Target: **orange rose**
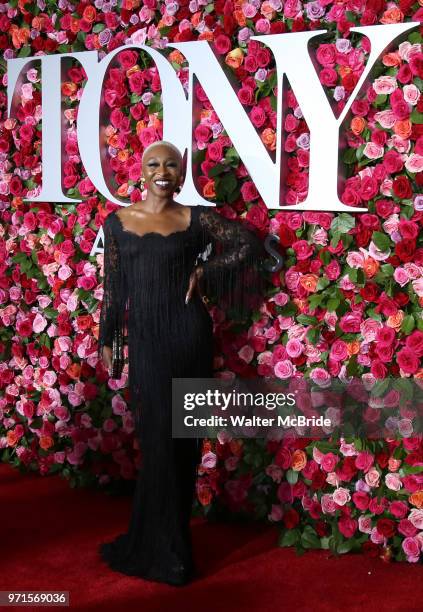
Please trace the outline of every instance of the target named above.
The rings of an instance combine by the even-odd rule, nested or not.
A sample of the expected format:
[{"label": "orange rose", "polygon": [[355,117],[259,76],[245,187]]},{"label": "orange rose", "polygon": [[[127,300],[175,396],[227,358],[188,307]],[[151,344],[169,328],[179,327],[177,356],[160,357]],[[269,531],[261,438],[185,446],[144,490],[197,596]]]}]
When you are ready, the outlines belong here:
[{"label": "orange rose", "polygon": [[365,259],[363,267],[364,272],[367,278],[370,278],[376,275],[379,270],[380,266],[379,262],[375,260],[371,257],[369,257]]},{"label": "orange rose", "polygon": [[260,11],[263,16],[270,21],[276,16],[276,12],[268,1],[265,0],[261,6],[261,7]]},{"label": "orange rose", "polygon": [[423,508],[423,490],[421,490],[414,492],[409,498],[409,502],[414,506],[420,509]]},{"label": "orange rose", "polygon": [[137,136],[140,136],[141,133],[144,128],[148,126],[147,125],[145,121],[139,120],[136,125],[136,130]]},{"label": "orange rose", "polygon": [[403,22],[404,18],[404,14],[402,12],[399,8],[395,7],[388,10],[384,13],[380,21],[383,24],[393,24]]},{"label": "orange rose", "polygon": [[41,31],[43,27],[44,21],[45,21],[43,17],[35,16],[37,17],[34,17],[31,23],[32,28],[36,30]]},{"label": "orange rose", "polygon": [[140,71],[140,67],[136,64],[130,68],[126,71],[126,76],[128,77],[132,74],[137,72]]},{"label": "orange rose", "polygon": [[129,156],[129,150],[127,149],[125,149],[118,152],[117,156],[120,162],[125,162],[128,160]]},{"label": "orange rose", "polygon": [[308,300],[306,299],[294,298],[292,301],[298,308],[301,313],[305,313],[308,306]]},{"label": "orange rose", "polygon": [[95,7],[91,5],[87,5],[83,12],[83,17],[87,22],[91,23],[95,20],[97,12],[96,11]]},{"label": "orange rose", "polygon": [[75,364],[70,365],[66,370],[67,375],[71,378],[75,380],[78,380],[80,376],[81,371],[81,367],[80,365],[75,363]]},{"label": "orange rose", "polygon": [[398,52],[392,52],[383,56],[383,57],[382,61],[384,65],[390,67],[399,66],[401,63],[401,58]]},{"label": "orange rose", "polygon": [[314,274],[305,274],[307,275],[303,275],[300,279],[300,283],[303,288],[308,292],[313,294],[316,290],[318,282],[318,276]]},{"label": "orange rose", "polygon": [[71,32],[77,34],[79,31],[80,30],[79,21],[77,18],[72,17],[71,20],[71,24],[70,28]]},{"label": "orange rose", "polygon": [[210,42],[213,42],[214,38],[214,36],[213,32],[209,31],[205,31],[199,34],[201,35],[198,36],[198,40],[206,40]]},{"label": "orange rose", "polygon": [[351,124],[351,131],[352,131],[354,135],[358,135],[362,133],[364,130],[366,126],[366,122],[364,118],[362,117],[357,116],[352,119]]},{"label": "orange rose", "polygon": [[203,189],[203,193],[204,197],[211,198],[215,197],[216,193],[215,192],[215,188],[214,181],[215,180],[211,179],[204,185]]},{"label": "orange rose", "polygon": [[201,11],[197,11],[197,12],[193,14],[190,21],[195,28],[197,27],[201,20],[201,15],[202,17]]},{"label": "orange rose", "polygon": [[20,48],[22,45],[26,44],[30,36],[30,30],[26,28],[20,28],[14,24],[9,28],[9,33],[12,37],[13,46],[16,48]]},{"label": "orange rose", "polygon": [[235,69],[239,68],[243,62],[244,54],[243,56],[243,51],[239,48],[235,48],[226,55],[225,59],[225,63],[232,68]]},{"label": "orange rose", "polygon": [[233,12],[233,16],[238,25],[242,27],[246,25],[246,18],[242,10],[236,10]]},{"label": "orange rose", "polygon": [[395,123],[394,127],[394,131],[396,135],[403,139],[407,139],[411,136],[412,130],[412,125],[410,121],[411,120],[406,119],[404,120],[400,120]]},{"label": "orange rose", "polygon": [[53,446],[54,444],[54,442],[51,436],[41,436],[39,440],[40,446],[43,450],[47,450]]},{"label": "orange rose", "polygon": [[394,315],[389,316],[386,322],[386,323],[389,327],[393,328],[397,331],[399,331],[401,327],[404,317],[404,313],[402,310],[398,310],[398,312]]},{"label": "orange rose", "polygon": [[64,82],[62,85],[61,92],[62,90],[62,95],[67,97],[71,96],[75,94],[77,90],[77,86],[76,83],[70,82]]},{"label": "orange rose", "polygon": [[292,456],[291,463],[291,468],[295,471],[300,471],[306,466],[307,460],[306,454],[302,450],[298,449],[296,449],[293,454]]},{"label": "orange rose", "polygon": [[118,135],[116,134],[114,134],[109,137],[108,142],[109,146],[114,147],[112,148],[117,148],[118,139]]},{"label": "orange rose", "polygon": [[359,353],[360,349],[360,343],[357,339],[356,341],[354,341],[347,343],[347,348],[348,356],[351,357],[351,356]]},{"label": "orange rose", "polygon": [[175,49],[175,50],[170,53],[169,58],[170,62],[172,62],[176,63],[180,65],[184,62],[184,57],[180,51]]},{"label": "orange rose", "polygon": [[7,443],[8,446],[14,446],[17,444],[18,440],[19,439],[14,430],[9,430],[6,435]]},{"label": "orange rose", "polygon": [[265,128],[262,133],[261,135],[261,139],[265,146],[271,150],[276,150],[276,136],[275,131],[271,128]]},{"label": "orange rose", "polygon": [[120,185],[117,191],[118,195],[123,197],[127,197],[128,193],[128,183],[122,183],[124,184]]}]

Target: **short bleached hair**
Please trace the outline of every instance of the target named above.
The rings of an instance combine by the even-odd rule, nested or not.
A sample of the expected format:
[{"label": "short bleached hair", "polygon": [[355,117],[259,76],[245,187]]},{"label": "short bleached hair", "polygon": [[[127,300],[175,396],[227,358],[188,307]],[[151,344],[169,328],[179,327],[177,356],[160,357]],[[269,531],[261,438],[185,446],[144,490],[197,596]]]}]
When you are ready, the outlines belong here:
[{"label": "short bleached hair", "polygon": [[149,152],[155,147],[160,145],[165,146],[166,146],[174,151],[178,156],[180,160],[181,164],[182,167],[183,163],[183,159],[180,150],[172,143],[170,141],[160,140],[161,141],[156,141],[147,146],[143,153],[141,163],[143,164],[144,163],[145,155]]}]

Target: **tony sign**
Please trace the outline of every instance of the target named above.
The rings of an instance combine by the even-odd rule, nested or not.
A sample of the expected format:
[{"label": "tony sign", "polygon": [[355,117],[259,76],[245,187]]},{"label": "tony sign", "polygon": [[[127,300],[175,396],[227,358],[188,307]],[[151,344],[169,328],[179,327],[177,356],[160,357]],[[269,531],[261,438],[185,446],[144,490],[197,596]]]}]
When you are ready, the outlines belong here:
[{"label": "tony sign", "polygon": [[[326,30],[257,36],[251,38],[268,46],[274,55],[277,71],[277,128],[278,140],[274,161],[270,156],[207,41],[195,41],[167,44],[183,53],[188,62],[190,70],[188,94],[187,98],[173,67],[160,52],[146,45],[130,45],[115,49],[99,62],[97,51],[91,51],[20,58],[8,60],[8,113],[13,112],[13,95],[22,70],[29,62],[40,61],[42,68],[42,130],[43,176],[41,193],[32,201],[63,203],[80,201],[65,196],[62,190],[61,65],[62,58],[74,58],[80,62],[88,77],[78,110],[77,136],[81,159],[90,179],[100,193],[112,202],[121,205],[126,203],[115,198],[109,188],[103,147],[99,134],[102,88],[105,74],[112,60],[122,49],[135,48],[145,51],[156,64],[162,85],[164,139],[173,142],[183,154],[187,150],[187,174],[183,187],[176,199],[181,203],[210,204],[197,193],[192,174],[193,79],[195,75],[208,97],[240,157],[268,208],[301,211],[363,212],[367,209],[347,206],[338,199],[339,163],[339,128],[377,59],[396,38],[421,24],[414,22],[352,28],[351,32],[357,32],[367,36],[371,44],[371,53],[362,75],[339,118],[335,117],[309,55],[308,44],[311,39],[326,32]],[[281,138],[283,121],[282,108],[284,74],[288,79],[310,130],[310,159],[308,196],[304,202],[288,206],[283,201],[282,169],[283,164]]]}]

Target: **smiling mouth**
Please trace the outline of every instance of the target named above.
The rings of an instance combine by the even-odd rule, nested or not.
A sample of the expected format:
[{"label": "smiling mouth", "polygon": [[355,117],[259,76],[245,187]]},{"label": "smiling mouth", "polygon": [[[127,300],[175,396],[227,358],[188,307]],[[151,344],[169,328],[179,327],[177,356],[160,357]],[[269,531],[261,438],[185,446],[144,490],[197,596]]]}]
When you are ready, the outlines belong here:
[{"label": "smiling mouth", "polygon": [[161,188],[166,188],[171,185],[171,181],[167,180],[157,180],[155,181],[154,181],[156,185],[160,187]]}]

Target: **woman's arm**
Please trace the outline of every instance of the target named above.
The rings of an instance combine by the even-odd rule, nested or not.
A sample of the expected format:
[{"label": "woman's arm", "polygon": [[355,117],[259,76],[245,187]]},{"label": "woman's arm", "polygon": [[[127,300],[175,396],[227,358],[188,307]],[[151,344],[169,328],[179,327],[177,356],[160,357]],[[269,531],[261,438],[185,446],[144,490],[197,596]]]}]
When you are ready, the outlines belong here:
[{"label": "woman's arm", "polygon": [[234,309],[245,315],[260,305],[263,299],[264,285],[264,272],[261,267],[265,254],[264,245],[255,233],[238,220],[230,220],[224,217],[211,207],[202,206],[198,218],[204,234],[204,244],[212,243],[212,251],[208,259],[197,266],[205,293],[216,296],[217,300],[222,302],[225,307]]},{"label": "woman's arm", "polygon": [[98,346],[98,356],[103,358],[103,347],[110,347],[112,351],[113,378],[120,378],[122,372],[124,359],[123,350],[123,342],[125,319],[125,311],[127,295],[126,284],[121,263],[119,247],[116,237],[113,233],[109,216],[105,221],[103,226],[104,236],[104,259],[103,268],[104,272],[103,289],[103,299],[101,307]]}]

